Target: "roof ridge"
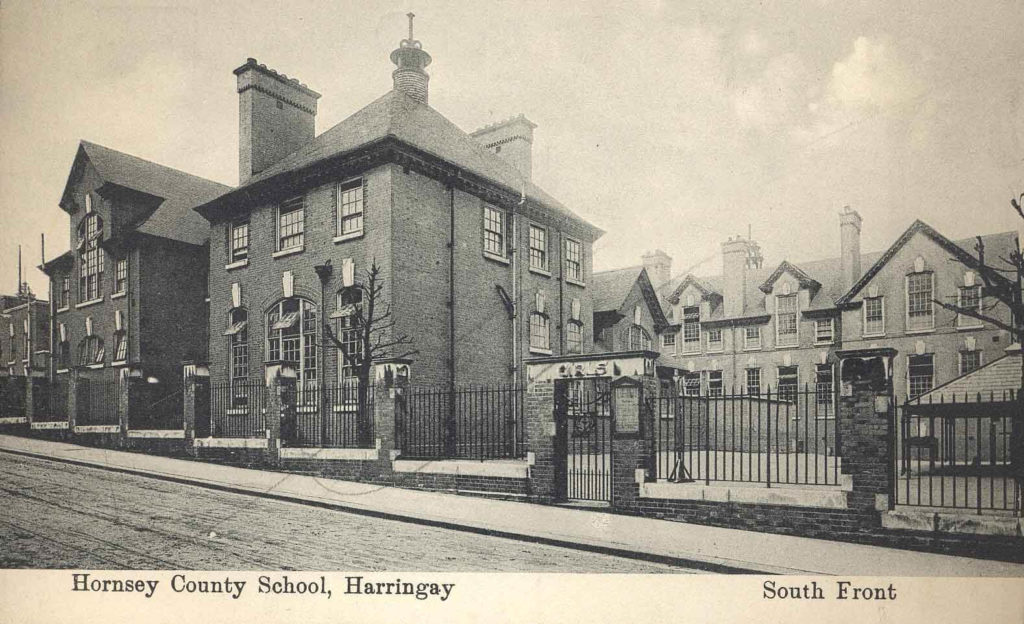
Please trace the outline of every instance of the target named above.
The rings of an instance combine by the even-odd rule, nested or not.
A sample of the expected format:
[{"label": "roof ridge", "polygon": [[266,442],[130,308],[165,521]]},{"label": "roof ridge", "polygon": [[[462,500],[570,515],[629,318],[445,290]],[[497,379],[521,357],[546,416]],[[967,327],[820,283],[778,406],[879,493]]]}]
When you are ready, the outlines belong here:
[{"label": "roof ridge", "polygon": [[230,186],[202,176],[184,171],[170,166],[113,148],[80,138],[80,144],[86,147],[86,151],[90,148],[97,148],[111,152],[137,161],[146,165],[160,168],[172,172],[221,186],[227,189],[235,188]]}]

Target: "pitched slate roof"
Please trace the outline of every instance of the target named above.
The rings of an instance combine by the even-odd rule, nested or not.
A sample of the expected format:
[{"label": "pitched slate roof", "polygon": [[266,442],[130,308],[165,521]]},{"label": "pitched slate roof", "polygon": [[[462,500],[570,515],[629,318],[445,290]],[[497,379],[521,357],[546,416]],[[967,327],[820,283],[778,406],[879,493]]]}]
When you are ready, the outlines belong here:
[{"label": "pitched slate roof", "polygon": [[[105,182],[148,194],[164,200],[155,211],[134,228],[138,231],[147,234],[198,245],[205,243],[209,236],[209,224],[192,209],[229,191],[231,187],[168,167],[100,145],[82,140],[76,160],[85,156]],[[73,168],[67,184],[70,185],[75,174]]]},{"label": "pitched slate roof", "polygon": [[617,311],[621,308],[635,284],[639,283],[645,299],[654,317],[655,326],[660,328],[669,324],[664,315],[664,311],[644,267],[637,266],[595,273],[591,277],[591,286],[593,297],[595,314],[604,312]]},{"label": "pitched slate roof", "polygon": [[1020,391],[1022,358],[1021,347],[1018,343],[1007,348],[1004,355],[972,371],[954,379],[908,402],[912,405],[925,405],[939,403],[968,403],[1013,400],[1016,393]]},{"label": "pitched slate roof", "polygon": [[[976,243],[976,237],[952,241],[921,220],[917,220],[873,263],[852,288],[837,300],[837,304],[847,303],[870,282],[873,278],[915,234],[920,233],[930,238],[945,249],[964,265],[977,269],[979,265],[977,252],[974,248]],[[1015,248],[1017,244],[1017,232],[1011,231],[981,236],[988,258],[994,258]],[[997,280],[1006,278],[996,275]],[[986,264],[991,264],[987,258]]]},{"label": "pitched slate roof", "polygon": [[283,174],[311,167],[329,158],[341,155],[386,138],[392,137],[507,188],[518,194],[524,191],[527,197],[542,204],[560,214],[593,228],[598,236],[604,232],[585,221],[539,187],[528,181],[508,162],[488,150],[476,140],[427,104],[416,101],[401,91],[392,90],[315,138],[310,142],[267,169],[255,175],[234,192],[241,192],[250,187]]}]

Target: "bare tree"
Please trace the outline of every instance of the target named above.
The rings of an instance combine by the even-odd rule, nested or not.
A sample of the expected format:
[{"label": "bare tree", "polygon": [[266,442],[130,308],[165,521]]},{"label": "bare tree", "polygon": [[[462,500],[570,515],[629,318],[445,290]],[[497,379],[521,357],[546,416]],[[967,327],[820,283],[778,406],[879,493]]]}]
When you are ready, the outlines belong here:
[{"label": "bare tree", "polygon": [[323,325],[324,334],[341,354],[346,365],[353,367],[356,371],[358,404],[358,436],[361,443],[367,443],[370,429],[367,425],[369,420],[366,407],[368,403],[367,396],[371,386],[371,375],[373,363],[384,359],[403,358],[418,354],[418,350],[413,348],[413,339],[406,334],[394,335],[395,322],[391,303],[384,298],[384,280],[381,276],[379,267],[374,260],[366,271],[364,280],[358,281],[343,294],[343,305],[348,321],[344,329],[337,334],[325,317]]}]

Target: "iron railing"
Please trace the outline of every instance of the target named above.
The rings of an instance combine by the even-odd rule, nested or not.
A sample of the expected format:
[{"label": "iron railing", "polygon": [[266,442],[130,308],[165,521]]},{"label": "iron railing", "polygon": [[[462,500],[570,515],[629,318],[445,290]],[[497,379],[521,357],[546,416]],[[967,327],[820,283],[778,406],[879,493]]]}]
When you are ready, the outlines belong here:
[{"label": "iron railing", "polygon": [[986,512],[1021,512],[1021,483],[1015,478],[1014,461],[1021,461],[1021,429],[1024,419],[1016,392],[1008,390],[1000,393],[927,395],[920,401],[912,401],[898,408],[894,449],[894,500],[897,505],[963,509],[980,514]]},{"label": "iron railing", "polygon": [[261,438],[266,436],[266,413],[268,389],[262,380],[254,379],[220,384],[210,384],[211,437],[224,438]]},{"label": "iron railing", "polygon": [[294,399],[285,397],[291,403],[284,406],[285,416],[282,420],[281,438],[284,446],[299,447],[370,448],[374,446],[374,388],[370,385],[360,394],[360,385],[355,381],[321,387],[314,383],[300,385],[296,388]]},{"label": "iron railing", "polygon": [[128,402],[128,428],[134,430],[175,430],[184,428],[183,392],[181,387],[173,383],[148,383],[141,380],[130,383]]},{"label": "iron railing", "polygon": [[726,481],[759,483],[770,487],[777,484],[806,485],[835,485],[839,483],[840,467],[840,439],[836,425],[836,396],[832,389],[805,387],[774,391],[770,388],[758,394],[722,394],[714,396],[686,396],[664,391],[654,400],[655,418],[655,448],[654,467],[657,478],[674,481]]},{"label": "iron railing", "polygon": [[120,381],[80,378],[77,383],[76,412],[76,426],[85,426],[120,425],[119,410]]},{"label": "iron railing", "polygon": [[405,409],[396,409],[396,440],[403,457],[416,458],[456,458],[475,459],[524,458],[526,451],[526,440],[523,413],[525,387],[510,384],[493,386],[469,386],[452,389],[444,387],[416,387],[407,389]]}]

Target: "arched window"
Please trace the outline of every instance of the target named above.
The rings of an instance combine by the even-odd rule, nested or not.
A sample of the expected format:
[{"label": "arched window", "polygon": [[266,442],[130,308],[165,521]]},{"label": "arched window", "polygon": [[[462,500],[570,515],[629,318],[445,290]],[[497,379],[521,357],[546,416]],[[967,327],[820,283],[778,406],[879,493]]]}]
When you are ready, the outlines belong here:
[{"label": "arched window", "polygon": [[80,270],[79,291],[79,302],[91,301],[99,298],[102,291],[102,279],[104,268],[104,251],[98,247],[102,232],[102,219],[96,213],[90,213],[79,223],[78,234],[78,245]]},{"label": "arched window", "polygon": [[634,325],[629,328],[628,345],[628,350],[650,350],[652,345],[650,334],[642,327],[638,325]]},{"label": "arched window", "polygon": [[566,338],[566,347],[567,353],[574,354],[581,354],[583,349],[583,324],[579,321],[571,320],[567,323]]},{"label": "arched window", "polygon": [[122,330],[118,330],[114,334],[113,362],[123,363],[127,361],[128,344],[126,331]]},{"label": "arched window", "polygon": [[78,352],[78,364],[81,366],[87,366],[95,364],[104,364],[105,354],[104,341],[97,336],[87,336],[79,343]]},{"label": "arched window", "polygon": [[297,298],[283,299],[270,308],[267,313],[267,357],[269,361],[281,360],[295,364],[299,383],[304,384],[316,383],[318,377],[317,338],[317,313],[316,306],[308,300]]},{"label": "arched window", "polygon": [[546,351],[550,349],[550,337],[548,317],[544,314],[539,312],[532,312],[530,318],[530,348],[533,349]]}]

